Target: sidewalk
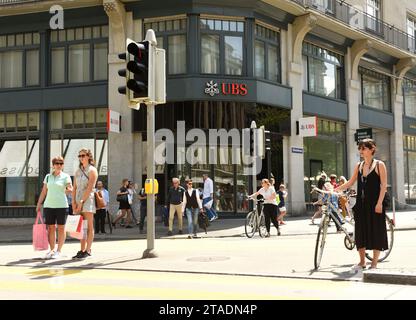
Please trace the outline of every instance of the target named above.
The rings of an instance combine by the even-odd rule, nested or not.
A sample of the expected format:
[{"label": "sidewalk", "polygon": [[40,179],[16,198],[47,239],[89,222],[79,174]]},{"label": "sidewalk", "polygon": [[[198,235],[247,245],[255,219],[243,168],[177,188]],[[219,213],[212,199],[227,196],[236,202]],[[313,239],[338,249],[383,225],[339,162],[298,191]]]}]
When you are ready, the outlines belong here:
[{"label": "sidewalk", "polygon": [[[203,231],[199,230],[198,234],[205,238],[245,237],[244,225],[245,219],[236,219],[228,218],[213,221],[208,229],[206,235]],[[320,219],[315,219],[315,225],[311,224],[310,217],[288,217],[284,220],[287,224],[282,227],[282,236],[291,236],[316,234]],[[31,243],[32,239],[32,224],[27,225],[0,226],[0,243],[11,243],[15,242],[20,243]],[[138,225],[131,229],[127,229],[118,227],[110,234],[108,225],[106,225],[106,230],[107,234],[95,234],[95,241],[116,240],[123,240],[146,239],[146,234],[139,234]],[[401,230],[416,230],[416,211],[404,211],[400,212],[396,212],[396,231]],[[155,230],[157,239],[166,238],[187,238],[187,222],[184,218],[183,229],[184,235],[177,235],[177,221],[174,222],[174,235],[169,237],[167,235],[168,228],[161,223],[156,223]],[[387,212],[389,216],[392,217],[392,213]],[[69,237],[67,240],[72,241]]]}]

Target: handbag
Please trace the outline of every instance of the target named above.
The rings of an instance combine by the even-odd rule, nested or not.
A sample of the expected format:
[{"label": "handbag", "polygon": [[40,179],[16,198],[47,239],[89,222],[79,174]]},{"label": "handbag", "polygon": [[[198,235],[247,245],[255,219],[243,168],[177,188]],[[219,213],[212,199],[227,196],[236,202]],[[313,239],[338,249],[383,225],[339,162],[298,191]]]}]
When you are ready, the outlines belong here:
[{"label": "handbag", "polygon": [[[43,220],[40,210],[37,214],[36,220],[34,225],[33,226],[33,230],[32,232],[33,238],[32,242],[34,250],[37,251],[47,250],[49,245],[46,225]],[[42,223],[38,224],[38,221],[40,217],[41,222]]]},{"label": "handbag", "polygon": [[127,194],[120,194],[118,195],[117,196],[116,201],[121,202],[128,202],[128,199]]},{"label": "handbag", "polygon": [[96,209],[102,209],[106,208],[106,204],[105,199],[104,199],[102,194],[101,191],[97,191],[95,192],[94,193],[95,199]]},{"label": "handbag", "polygon": [[66,222],[64,231],[69,233],[74,232],[80,232],[82,228],[83,222],[83,217],[80,215],[71,215],[73,216],[68,216]]}]

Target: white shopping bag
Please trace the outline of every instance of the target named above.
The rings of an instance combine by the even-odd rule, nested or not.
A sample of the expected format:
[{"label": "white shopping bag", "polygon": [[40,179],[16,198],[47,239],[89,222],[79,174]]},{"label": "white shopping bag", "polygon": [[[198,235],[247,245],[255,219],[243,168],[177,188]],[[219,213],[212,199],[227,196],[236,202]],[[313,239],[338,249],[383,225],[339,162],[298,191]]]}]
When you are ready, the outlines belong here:
[{"label": "white shopping bag", "polygon": [[80,215],[68,215],[65,226],[65,232],[80,232],[82,227],[83,217]]}]

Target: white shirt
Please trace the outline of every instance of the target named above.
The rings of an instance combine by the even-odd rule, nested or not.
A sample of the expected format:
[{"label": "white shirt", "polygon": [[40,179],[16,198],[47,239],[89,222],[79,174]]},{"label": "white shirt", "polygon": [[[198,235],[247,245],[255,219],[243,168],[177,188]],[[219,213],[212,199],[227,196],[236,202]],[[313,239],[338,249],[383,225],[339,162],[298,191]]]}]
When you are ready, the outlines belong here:
[{"label": "white shirt", "polygon": [[272,197],[273,193],[276,193],[275,188],[272,186],[270,186],[266,192],[265,188],[261,188],[258,192],[264,197],[264,204],[272,204],[277,206],[276,196],[273,197],[273,199],[269,200],[270,197]]},{"label": "white shirt", "polygon": [[[187,189],[187,191],[190,197],[192,197],[192,194],[194,190],[196,191],[196,195],[198,206],[201,210],[202,208],[202,202],[200,198],[200,194],[198,189],[190,188],[192,189]],[[187,203],[187,198],[185,193],[184,192],[183,203],[183,208],[185,208]]]},{"label": "white shirt", "polygon": [[213,183],[212,179],[208,178],[204,181],[203,198],[203,199],[211,197],[211,193],[212,195],[214,191],[213,185]]}]

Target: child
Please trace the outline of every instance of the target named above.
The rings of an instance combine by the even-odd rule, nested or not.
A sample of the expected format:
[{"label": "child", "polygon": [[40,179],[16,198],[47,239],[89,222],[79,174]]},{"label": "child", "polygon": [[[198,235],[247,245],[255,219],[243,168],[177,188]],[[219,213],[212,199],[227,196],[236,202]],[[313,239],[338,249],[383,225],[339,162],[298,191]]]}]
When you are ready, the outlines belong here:
[{"label": "child", "polygon": [[[333,186],[330,182],[326,182],[324,186],[324,191],[326,191],[324,196],[322,199],[323,204],[327,201],[332,204],[332,206],[328,206],[328,208],[333,214],[340,224],[341,226],[343,223],[338,213],[339,209],[338,204],[339,200],[338,197],[338,193],[335,193],[334,190]],[[341,232],[341,228],[335,223],[336,229],[337,227],[337,232]]]},{"label": "child", "polygon": [[285,185],[281,184],[279,187],[279,191],[277,193],[278,196],[280,201],[278,205],[278,209],[280,213],[280,214],[277,219],[278,220],[280,225],[284,225],[286,224],[283,220],[283,218],[286,214],[285,199],[287,196],[287,192],[286,190]]}]

